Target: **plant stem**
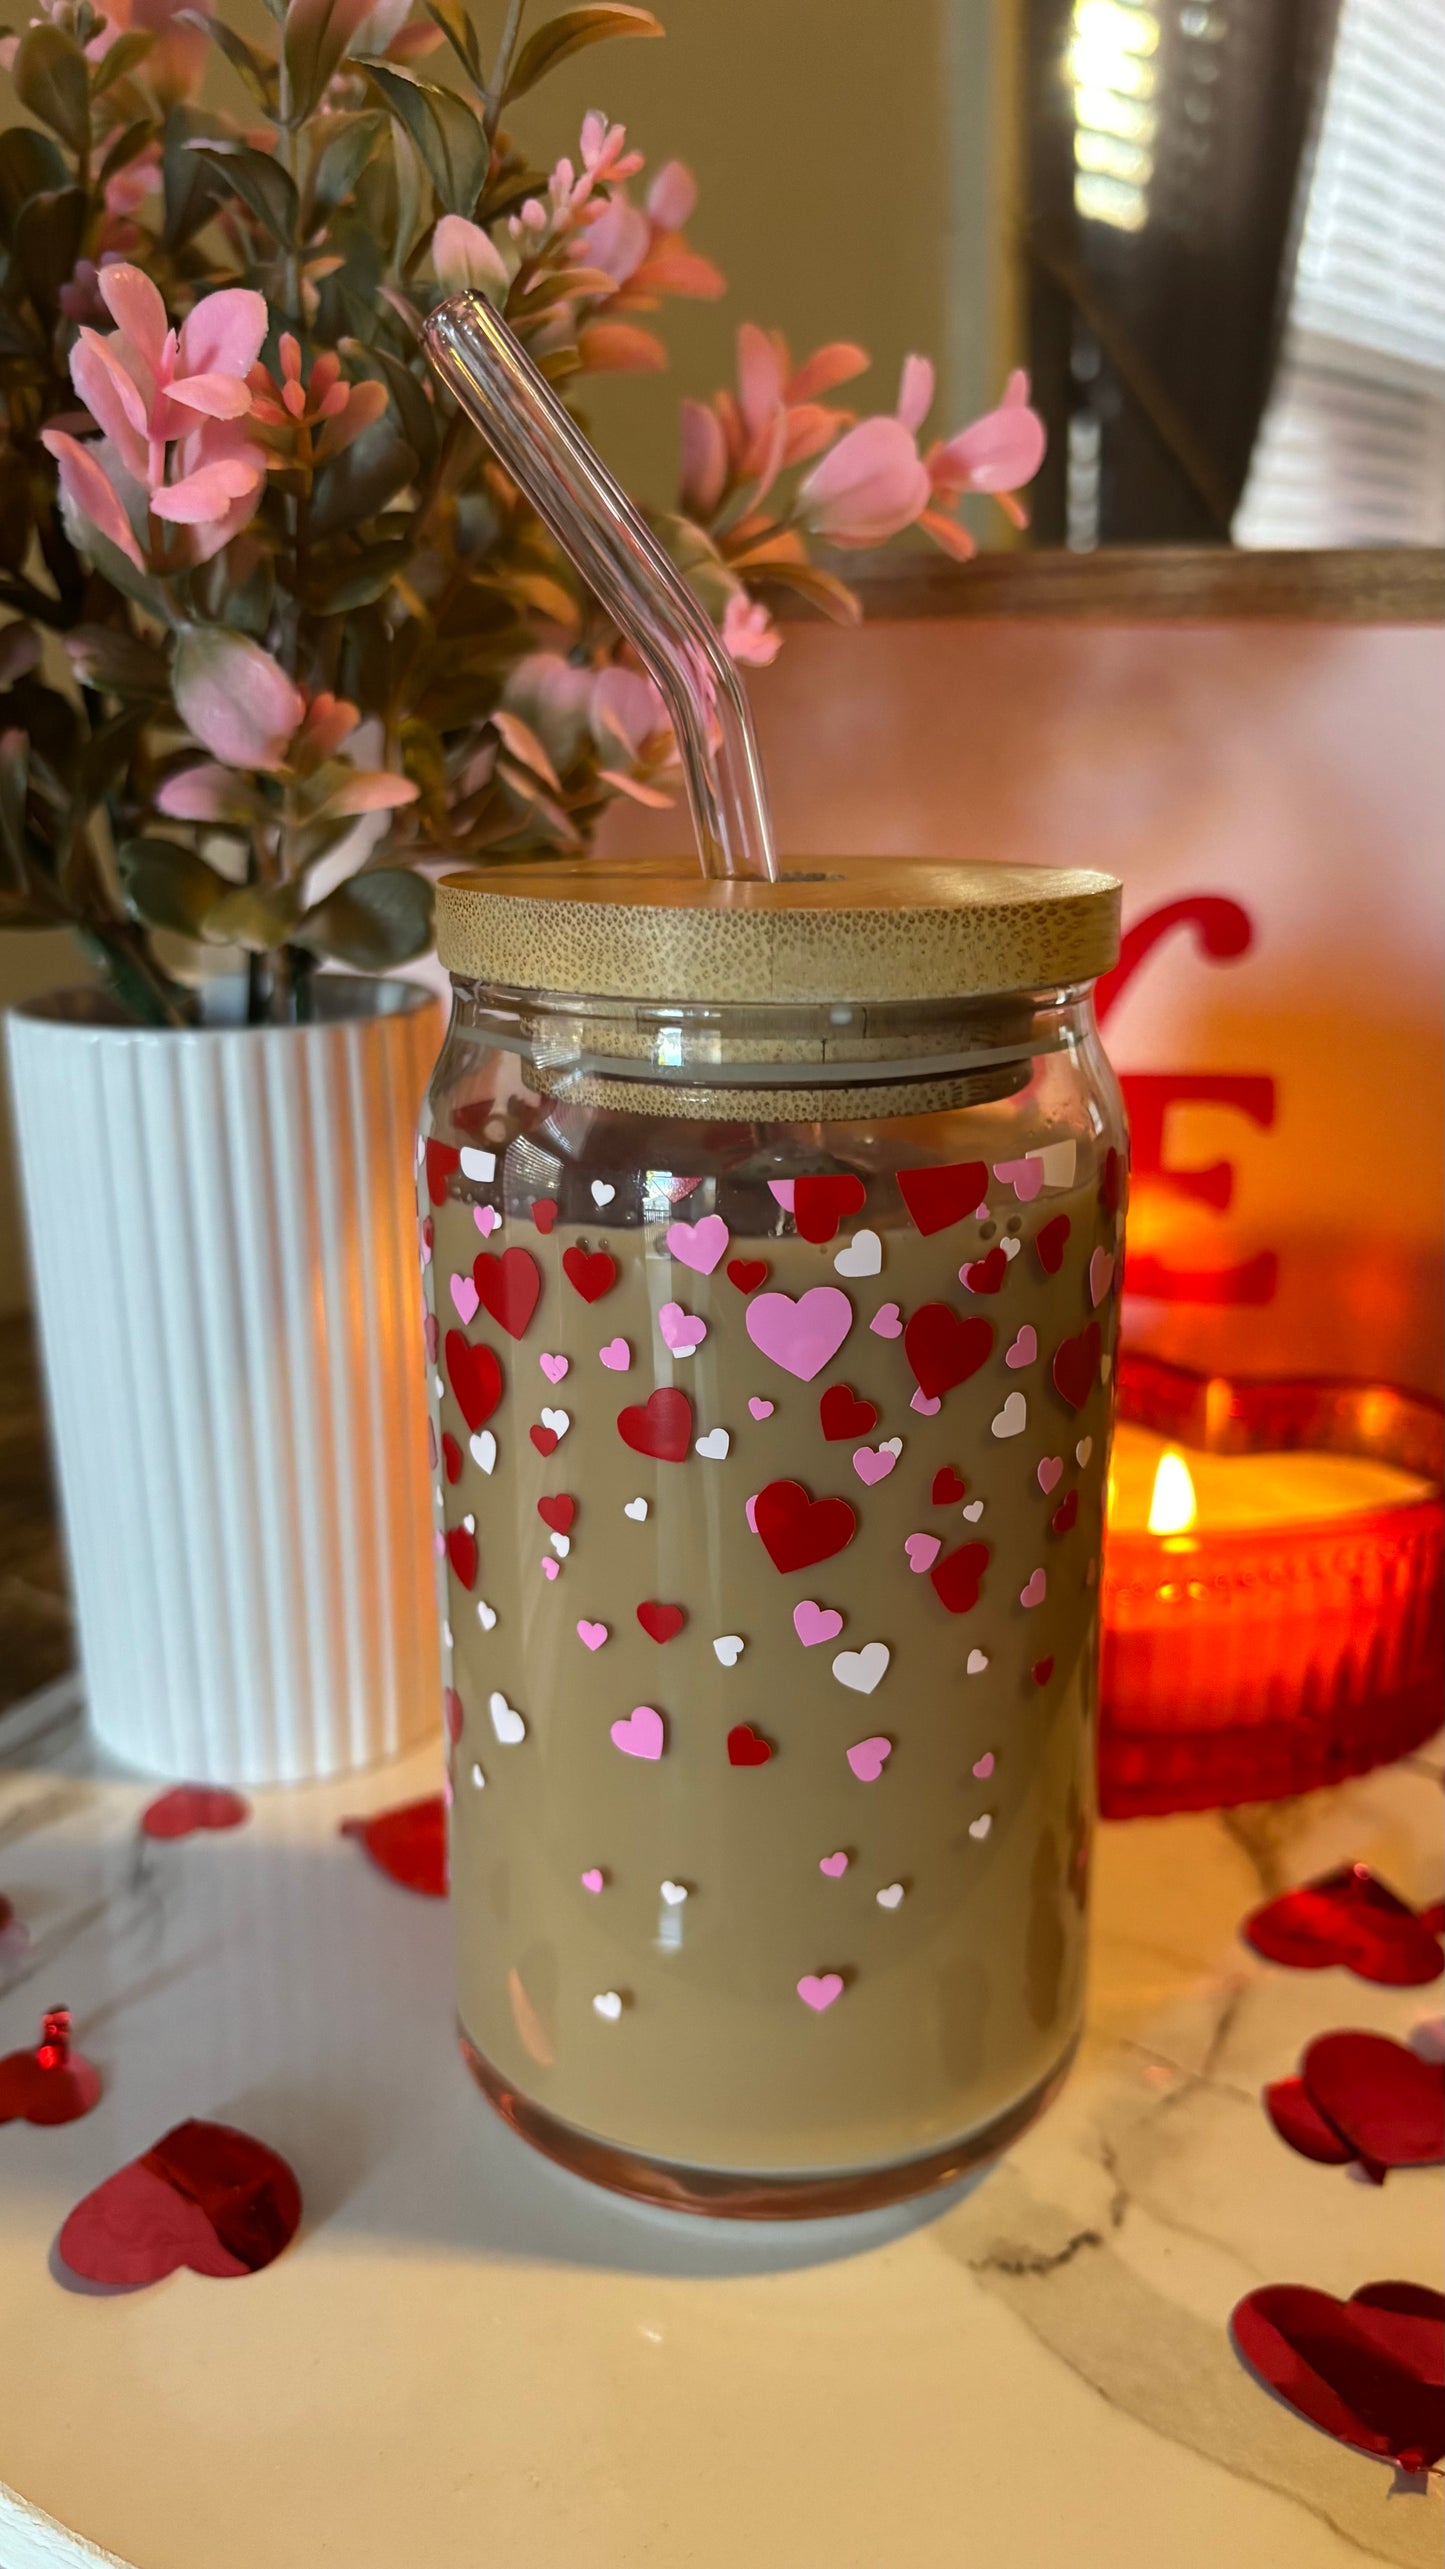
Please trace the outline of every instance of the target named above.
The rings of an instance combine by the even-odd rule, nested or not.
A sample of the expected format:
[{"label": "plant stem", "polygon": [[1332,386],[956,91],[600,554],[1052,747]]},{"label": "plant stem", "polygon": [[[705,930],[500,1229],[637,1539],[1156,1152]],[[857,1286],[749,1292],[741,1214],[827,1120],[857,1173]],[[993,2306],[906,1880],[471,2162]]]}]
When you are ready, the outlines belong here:
[{"label": "plant stem", "polygon": [[510,78],[526,0],[509,0],[502,35],[485,97],[483,127],[489,146],[494,143],[507,85]]}]

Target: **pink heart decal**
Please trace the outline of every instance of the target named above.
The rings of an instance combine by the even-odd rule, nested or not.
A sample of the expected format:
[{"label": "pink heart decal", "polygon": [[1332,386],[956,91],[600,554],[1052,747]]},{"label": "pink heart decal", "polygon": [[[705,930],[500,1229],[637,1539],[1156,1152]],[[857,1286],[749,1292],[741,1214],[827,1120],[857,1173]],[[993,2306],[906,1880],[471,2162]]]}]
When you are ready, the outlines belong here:
[{"label": "pink heart decal", "polygon": [[796,1299],[779,1291],[761,1293],[748,1301],[744,1320],[750,1339],[766,1356],[801,1381],[810,1382],[841,1349],[853,1325],[853,1310],[847,1295],[835,1286],[817,1286]]},{"label": "pink heart decal", "polygon": [[603,1647],[609,1636],[609,1628],[605,1623],[580,1619],[576,1626],[577,1634],[591,1653]]},{"label": "pink heart decal", "polygon": [[838,1851],[820,1860],[819,1869],[826,1877],[833,1879],[840,1878],[848,1868],[850,1859],[846,1851]]},{"label": "pink heart decal", "polygon": [[1108,1294],[1113,1281],[1116,1261],[1114,1253],[1097,1247],[1091,1255],[1088,1272],[1090,1294],[1092,1304],[1096,1309]]},{"label": "pink heart decal", "polygon": [[695,1191],[702,1182],[701,1176],[670,1175],[658,1180],[658,1189],[674,1205],[684,1200]]},{"label": "pink heart decal", "polygon": [[580,1878],[582,1887],[591,1894],[597,1895],[602,1892],[605,1882],[605,1876],[600,1868],[590,1867],[581,1874]]},{"label": "pink heart decal", "polygon": [[793,1618],[795,1630],[804,1647],[812,1647],[835,1639],[843,1630],[843,1617],[838,1611],[822,1608],[813,1600],[804,1600],[794,1609]]},{"label": "pink heart decal", "polygon": [[844,1984],[839,1973],[832,1972],[821,1975],[806,1974],[797,1984],[798,1995],[809,2008],[820,2013],[829,2008],[842,1993]]},{"label": "pink heart decal", "polygon": [[754,1420],[762,1422],[774,1414],[774,1404],[770,1401],[753,1395],[748,1401],[748,1409]]},{"label": "pink heart decal", "polygon": [[695,1224],[676,1222],[669,1227],[666,1236],[666,1245],[671,1256],[694,1272],[706,1276],[713,1274],[729,1247],[729,1230],[722,1217],[714,1213],[705,1216]]},{"label": "pink heart decal", "polygon": [[758,1493],[749,1497],[745,1504],[745,1515],[750,1531],[757,1534],[756,1511]]},{"label": "pink heart decal", "polygon": [[995,1766],[995,1758],[993,1752],[986,1752],[972,1767],[972,1775],[979,1780],[987,1780],[993,1773]]},{"label": "pink heart decal", "polygon": [[554,1559],[549,1557],[543,1559],[541,1565],[543,1575],[550,1582],[554,1582],[560,1575],[560,1563]]},{"label": "pink heart decal", "polygon": [[870,1782],[877,1780],[891,1754],[892,1742],[886,1737],[876,1734],[856,1743],[846,1751],[848,1766],[859,1781]]},{"label": "pink heart decal", "polygon": [[1002,1183],[1011,1185],[1019,1202],[1028,1204],[1037,1197],[1043,1184],[1044,1172],[1042,1159],[1025,1158],[994,1165],[993,1175]]},{"label": "pink heart decal", "polygon": [[630,1369],[631,1351],[627,1341],[619,1336],[614,1338],[599,1351],[600,1363],[608,1370],[614,1372],[625,1372]]},{"label": "pink heart decal", "polygon": [[1047,1591],[1047,1582],[1045,1570],[1040,1566],[1034,1570],[1020,1595],[1020,1604],[1027,1609],[1035,1608],[1044,1602]]},{"label": "pink heart decal", "polygon": [[626,1755],[649,1761],[660,1760],[664,1749],[665,1736],[663,1718],[653,1707],[643,1705],[635,1708],[630,1715],[613,1723],[610,1729],[610,1736],[614,1745]]},{"label": "pink heart decal", "polygon": [[1063,1469],[1062,1457],[1049,1456],[1041,1459],[1037,1467],[1037,1478],[1039,1486],[1044,1495],[1050,1495],[1060,1480]]},{"label": "pink heart decal", "polygon": [[886,1339],[895,1339],[902,1334],[903,1323],[899,1305],[895,1302],[890,1302],[879,1308],[869,1323],[870,1332]]},{"label": "pink heart decal", "polygon": [[457,1313],[464,1326],[469,1325],[478,1310],[480,1298],[477,1288],[470,1275],[453,1273],[449,1279],[449,1292]]},{"label": "pink heart decal", "polygon": [[794,1210],[794,1195],[796,1180],[783,1180],[769,1181],[769,1191],[782,1209],[791,1214]]},{"label": "pink heart decal", "polygon": [[707,1324],[699,1318],[689,1314],[678,1304],[670,1302],[661,1307],[658,1316],[659,1331],[666,1345],[672,1353],[681,1355],[691,1353],[700,1345],[707,1335]]},{"label": "pink heart decal", "polygon": [[941,1398],[937,1396],[928,1396],[920,1388],[914,1392],[910,1403],[911,1410],[921,1415],[930,1416],[937,1415],[941,1408]]},{"label": "pink heart decal", "polygon": [[474,1206],[473,1211],[474,1224],[484,1239],[490,1237],[493,1232],[501,1227],[501,1215],[494,1206]]},{"label": "pink heart decal", "polygon": [[915,1533],[906,1539],[904,1548],[912,1571],[916,1574],[927,1573],[941,1548],[940,1538],[930,1533]]},{"label": "pink heart decal", "polygon": [[875,1449],[866,1447],[859,1448],[852,1456],[853,1468],[865,1486],[874,1487],[890,1474],[898,1458],[896,1453],[886,1444]]},{"label": "pink heart decal", "polygon": [[1036,1360],[1038,1351],[1036,1332],[1031,1324],[1022,1324],[1014,1341],[1005,1353],[1005,1364],[1011,1369],[1017,1370],[1032,1364]]},{"label": "pink heart decal", "polygon": [[565,1355],[542,1353],[539,1357],[539,1366],[547,1380],[554,1386],[560,1383],[566,1376],[570,1368],[570,1361]]}]

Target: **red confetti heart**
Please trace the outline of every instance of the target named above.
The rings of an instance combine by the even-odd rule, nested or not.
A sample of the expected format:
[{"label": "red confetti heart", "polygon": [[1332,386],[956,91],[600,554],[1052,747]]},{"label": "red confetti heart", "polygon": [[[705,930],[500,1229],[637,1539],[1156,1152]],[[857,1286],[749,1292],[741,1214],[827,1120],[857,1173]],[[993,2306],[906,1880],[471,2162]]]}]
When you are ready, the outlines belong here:
[{"label": "red confetti heart", "polygon": [[425,1178],[429,1200],[433,1207],[440,1206],[446,1198],[448,1178],[460,1167],[460,1148],[429,1139],[424,1146]]},{"label": "red confetti heart", "polygon": [[770,1271],[767,1260],[736,1258],[729,1261],[726,1268],[727,1277],[742,1294],[749,1295],[764,1282]]},{"label": "red confetti heart", "polygon": [[42,2021],[40,2041],[34,2049],[17,2051],[0,2058],[0,2124],[19,2119],[38,2126],[58,2126],[83,2117],[99,2102],[102,2082],[98,2070],[70,2045],[70,2010],[59,2008],[48,2011]]},{"label": "red confetti heart", "polygon": [[141,1814],[140,1829],[150,1838],[163,1841],[177,1840],[199,1831],[225,1831],[244,1824],[251,1815],[251,1805],[243,1795],[226,1787],[178,1785],[152,1800]]},{"label": "red confetti heart", "polygon": [[1301,2064],[1301,2078],[1313,2105],[1379,2182],[1388,2168],[1433,2165],[1445,2160],[1445,2065],[1421,2059],[1413,2051],[1383,2035],[1348,2029],[1328,2034],[1311,2043]]},{"label": "red confetti heart", "polygon": [[1123,1158],[1117,1149],[1110,1147],[1106,1153],[1098,1185],[1098,1203],[1105,1215],[1111,1215],[1117,1211],[1121,1200],[1124,1165]]},{"label": "red confetti heart", "polygon": [[464,1723],[464,1709],[460,1696],[454,1688],[446,1687],[443,1691],[443,1705],[444,1723],[448,1739],[455,1746],[460,1739]]},{"label": "red confetti heart", "polygon": [[838,1383],[825,1390],[819,1401],[819,1418],[825,1438],[831,1441],[854,1441],[866,1435],[877,1423],[879,1413],[872,1403],[855,1394],[849,1385]]},{"label": "red confetti heart", "polygon": [[1078,1411],[1086,1402],[1098,1371],[1101,1349],[1101,1331],[1097,1321],[1091,1321],[1078,1336],[1064,1340],[1055,1352],[1052,1369],[1054,1383],[1061,1396],[1070,1407]]},{"label": "red confetti heart", "polygon": [[559,1207],[555,1199],[542,1197],[535,1200],[532,1207],[532,1216],[536,1229],[544,1236],[550,1235],[557,1219]]},{"label": "red confetti heart", "polygon": [[1236,2348],[1249,2367],[1294,2410],[1339,2440],[1416,2472],[1432,2467],[1445,2451],[1445,2295],[1415,2284],[1388,2282],[1361,2287],[1347,2303],[1303,2285],[1269,2285],[1246,2296],[1233,2310],[1231,2326]]},{"label": "red confetti heart", "polygon": [[1267,2084],[1262,2092],[1265,2108],[1279,2135],[1300,2154],[1320,2164],[1345,2165],[1356,2159],[1356,2152],[1327,2121],[1312,2100],[1302,2078],[1292,2077]]},{"label": "red confetti heart", "polygon": [[1007,1274],[1009,1261],[1001,1243],[996,1243],[983,1258],[968,1265],[961,1272],[961,1280],[970,1291],[979,1294],[992,1295],[1000,1289]]},{"label": "red confetti heart", "polygon": [[359,1840],[371,1861],[392,1879],[413,1892],[440,1899],[447,1895],[446,1811],[443,1795],[430,1795],[365,1818],[353,1818],[342,1821],[339,1834]]},{"label": "red confetti heart", "polygon": [[729,1730],[726,1743],[729,1762],[733,1767],[757,1767],[769,1762],[773,1754],[772,1746],[743,1722]]},{"label": "red confetti heart", "polygon": [[492,1348],[484,1343],[473,1345],[459,1329],[449,1329],[443,1347],[448,1380],[470,1432],[477,1433],[497,1407],[504,1386],[500,1362]]},{"label": "red confetti heart", "polygon": [[443,1466],[446,1480],[449,1485],[455,1485],[460,1478],[463,1465],[462,1451],[456,1439],[449,1431],[443,1433],[441,1444]]},{"label": "red confetti heart", "polygon": [[903,1333],[905,1353],[921,1392],[928,1398],[938,1397],[972,1377],[986,1361],[995,1343],[994,1324],[981,1316],[962,1317],[949,1305],[941,1302],[924,1305],[910,1316]]},{"label": "red confetti heart", "polygon": [[558,1534],[567,1535],[575,1519],[577,1502],[570,1495],[556,1494],[540,1498],[537,1503],[537,1513],[549,1530]]},{"label": "red confetti heart", "polygon": [[804,1486],[788,1479],[768,1484],[754,1502],[754,1527],[780,1573],[810,1567],[837,1554],[850,1542],[856,1530],[856,1516],[849,1502],[838,1497],[813,1501]]},{"label": "red confetti heart", "polygon": [[969,1485],[953,1466],[949,1465],[941,1468],[934,1476],[931,1492],[932,1503],[936,1505],[947,1505],[963,1499]]},{"label": "red confetti heart", "polygon": [[515,1340],[523,1337],[540,1298],[542,1278],[532,1254],[519,1247],[511,1247],[499,1253],[483,1249],[477,1254],[473,1266],[473,1279],[483,1307]]},{"label": "red confetti heart", "polygon": [[850,1172],[800,1177],[794,1182],[793,1217],[797,1234],[814,1245],[824,1245],[832,1241],[842,1220],[862,1209],[866,1201],[866,1188],[862,1179]]},{"label": "red confetti heart", "polygon": [[681,1631],[687,1619],[685,1611],[680,1606],[650,1602],[640,1603],[636,1609],[636,1620],[655,1642],[663,1645]]},{"label": "red confetti heart", "polygon": [[1053,1275],[1059,1271],[1071,1230],[1070,1218],[1061,1212],[1044,1224],[1035,1236],[1034,1244],[1040,1264],[1046,1274]]},{"label": "red confetti heart", "polygon": [[625,1408],[617,1417],[618,1432],[629,1449],[661,1461],[682,1462],[688,1457],[692,1441],[693,1413],[686,1394],[672,1387],[652,1391],[644,1405]]},{"label": "red confetti heart", "polygon": [[1051,1531],[1058,1536],[1062,1536],[1072,1529],[1078,1518],[1078,1493],[1076,1488],[1070,1490],[1053,1514],[1051,1520]]},{"label": "red confetti heart", "polygon": [[574,1243],[563,1254],[562,1265],[569,1282],[585,1302],[593,1305],[609,1292],[615,1283],[618,1271],[616,1263],[610,1254],[601,1250],[590,1252]]},{"label": "red confetti heart", "polygon": [[936,1593],[951,1614],[962,1614],[971,1611],[978,1602],[981,1582],[991,1555],[988,1543],[971,1542],[936,1561],[928,1574]]},{"label": "red confetti heart", "polygon": [[445,1536],[445,1548],[451,1568],[463,1586],[470,1591],[474,1585],[479,1563],[479,1549],[474,1531],[464,1526],[447,1529]]},{"label": "red confetti heart", "polygon": [[540,1455],[545,1459],[555,1450],[560,1440],[556,1430],[535,1423],[529,1429],[529,1438]]},{"label": "red confetti heart", "polygon": [[103,2285],[136,2286],[151,2283],[182,2267],[221,2280],[259,2271],[274,2261],[294,2235],[301,2216],[301,2191],[287,2161],[251,2136],[223,2124],[194,2120],[179,2124],[148,2151],[82,2199],[63,2224],[57,2242],[58,2255],[71,2272]]},{"label": "red confetti heart", "polygon": [[1245,1921],[1241,1932],[1254,1949],[1268,1959],[1291,1968],[1318,1969],[1339,1964],[1372,1983],[1390,1986],[1423,1986],[1445,1972],[1445,1955],[1438,1940],[1419,1916],[1364,1864],[1339,1869],[1263,1904]]},{"label": "red confetti heart", "polygon": [[1054,1671],[1055,1659],[1050,1654],[1033,1663],[1030,1674],[1035,1685],[1041,1688],[1047,1685]]},{"label": "red confetti heart", "polygon": [[954,1224],[974,1212],[986,1197],[989,1170],[984,1162],[968,1162],[898,1172],[897,1183],[907,1209],[919,1233],[926,1237]]}]

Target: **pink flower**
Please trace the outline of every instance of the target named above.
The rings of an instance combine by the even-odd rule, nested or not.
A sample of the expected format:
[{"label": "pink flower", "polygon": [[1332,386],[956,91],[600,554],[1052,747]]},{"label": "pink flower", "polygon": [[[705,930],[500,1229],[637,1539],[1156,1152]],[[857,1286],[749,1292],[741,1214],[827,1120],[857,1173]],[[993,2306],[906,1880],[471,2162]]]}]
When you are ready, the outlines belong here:
[{"label": "pink flower", "polygon": [[683,405],[681,474],[683,505],[705,521],[712,516],[734,482],[754,482],[753,505],[765,497],[780,471],[823,452],[849,423],[851,414],[824,406],[816,397],[867,367],[867,353],[849,343],[829,343],[795,370],[784,336],[745,322],[737,337],[738,393],[719,392],[712,405]]},{"label": "pink flower", "polygon": [[927,505],[932,484],[918,453],[915,430],[900,416],[868,418],[849,430],[814,467],[801,486],[798,499],[808,528],[843,547],[864,547],[881,543],[916,520]]},{"label": "pink flower", "polygon": [[460,216],[448,213],[436,225],[432,239],[432,264],[439,282],[453,292],[469,288],[504,296],[511,280],[508,266],[485,229]]},{"label": "pink flower", "polygon": [[282,333],[279,344],[282,373],[280,381],[259,361],[250,372],[251,416],[258,433],[283,464],[293,460],[298,431],[311,441],[310,462],[320,464],[343,450],[387,410],[385,386],[371,378],[352,386],[342,377],[339,357],[326,350],[314,360],[308,382],[302,382],[302,351],[293,333]]},{"label": "pink flower", "polygon": [[734,660],[741,664],[761,667],[771,665],[781,647],[781,639],[765,607],[747,596],[744,591],[737,591],[727,600],[722,630],[724,644]]},{"label": "pink flower", "polygon": [[994,495],[1015,524],[1027,525],[1027,513],[1011,495],[1033,478],[1043,461],[1047,435],[1042,419],[1029,405],[1029,377],[1020,369],[1009,377],[1001,404],[949,439],[932,447],[925,458],[935,499],[943,505],[925,512],[920,522],[948,549],[964,558],[974,550],[971,538],[948,512],[965,491]]},{"label": "pink flower", "polygon": [[596,677],[592,706],[592,728],[595,741],[608,762],[597,769],[600,778],[631,799],[652,808],[670,808],[672,796],[650,780],[677,763],[676,745],[662,698],[653,680],[621,664],[604,668]]},{"label": "pink flower", "polygon": [[157,796],[157,807],[169,817],[211,823],[254,819],[266,808],[248,778],[268,773],[301,790],[298,817],[306,822],[327,822],[403,806],[417,799],[415,783],[386,770],[362,770],[339,763],[339,753],[358,728],[358,707],[326,691],[310,694],[298,687],[270,654],[246,637],[223,627],[190,625],[182,628],[171,673],[175,705],[193,738],[219,763],[192,764],[166,779]]},{"label": "pink flower", "polygon": [[713,516],[723,498],[728,476],[728,450],[722,424],[712,407],[688,397],[680,405],[680,496],[684,510],[704,523]]},{"label": "pink flower", "polygon": [[173,665],[172,687],[176,708],[193,738],[228,768],[278,773],[306,713],[306,700],[297,686],[271,655],[249,638],[220,627],[191,625],[182,630]]}]

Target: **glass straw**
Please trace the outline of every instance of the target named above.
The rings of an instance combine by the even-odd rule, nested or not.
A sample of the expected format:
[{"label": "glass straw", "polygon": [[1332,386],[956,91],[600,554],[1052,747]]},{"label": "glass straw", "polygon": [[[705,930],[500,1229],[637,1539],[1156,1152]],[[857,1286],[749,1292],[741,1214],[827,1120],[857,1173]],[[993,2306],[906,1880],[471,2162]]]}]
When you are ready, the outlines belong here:
[{"label": "glass straw", "polygon": [[749,707],[738,673],[709,618],[581,431],[499,315],[480,293],[466,290],[437,307],[425,325],[422,338],[432,365],[634,648],[662,694],[678,743],[705,876],[773,880],[776,872],[768,801]]}]

